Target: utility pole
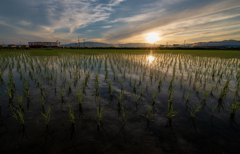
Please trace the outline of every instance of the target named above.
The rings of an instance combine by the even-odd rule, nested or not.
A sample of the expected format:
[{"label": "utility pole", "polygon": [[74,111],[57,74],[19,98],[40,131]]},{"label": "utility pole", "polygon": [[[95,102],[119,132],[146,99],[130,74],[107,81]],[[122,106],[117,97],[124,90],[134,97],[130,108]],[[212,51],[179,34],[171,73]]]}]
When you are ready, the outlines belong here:
[{"label": "utility pole", "polygon": [[85,49],[85,39],[83,39],[84,47]]}]

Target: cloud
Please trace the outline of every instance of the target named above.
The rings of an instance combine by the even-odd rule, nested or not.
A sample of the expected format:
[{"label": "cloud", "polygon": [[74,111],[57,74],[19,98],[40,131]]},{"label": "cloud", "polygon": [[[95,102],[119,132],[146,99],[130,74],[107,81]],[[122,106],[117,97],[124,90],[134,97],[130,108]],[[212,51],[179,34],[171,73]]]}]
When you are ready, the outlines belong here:
[{"label": "cloud", "polygon": [[[60,40],[64,42],[75,41],[79,37],[85,38],[89,40],[97,40],[106,41],[110,43],[119,42],[125,43],[136,42],[145,42],[145,33],[153,32],[157,32],[163,37],[163,41],[168,40],[173,42],[184,39],[193,41],[214,38],[218,38],[236,37],[237,35],[240,23],[240,0],[203,0],[199,1],[187,0],[153,0],[149,1],[141,0],[111,0],[107,1],[103,0],[41,0],[42,1],[34,0],[10,0],[1,2],[0,9],[0,25],[3,29],[0,30],[2,40],[13,38],[38,41],[43,40]],[[5,34],[6,30],[10,35]],[[93,29],[95,33],[90,33]]]},{"label": "cloud", "polygon": [[110,25],[108,26],[102,26],[102,28],[106,28],[105,29],[113,27]]},{"label": "cloud", "polygon": [[23,26],[31,26],[33,24],[30,22],[21,20],[20,22],[19,20],[19,24]]},{"label": "cloud", "polygon": [[120,4],[120,3],[126,1],[124,0],[111,0],[111,1],[109,5],[110,6],[116,6]]},{"label": "cloud", "polygon": [[124,42],[129,40],[129,38],[135,38],[132,36],[140,36],[147,33],[158,30],[162,33],[160,34],[167,36],[171,32],[182,30],[187,27],[191,27],[197,25],[214,22],[214,21],[225,20],[235,17],[239,16],[239,12],[238,10],[240,5],[240,1],[232,0],[228,1],[223,1],[212,3],[208,3],[200,4],[203,6],[196,6],[186,9],[181,10],[171,11],[166,10],[160,14],[158,14],[158,17],[147,22],[143,22],[134,24],[134,22],[123,27],[117,28],[119,29],[114,29],[104,34],[104,38],[108,41],[114,42],[120,40]]},{"label": "cloud", "polygon": [[153,16],[155,15],[148,13],[150,14],[143,14],[137,15],[130,17],[120,18],[110,21],[110,23],[123,22],[132,22],[143,21],[147,19],[155,17]]},{"label": "cloud", "polygon": [[[16,0],[9,0],[2,3],[0,7],[0,19],[5,18],[1,20],[0,24],[7,24],[12,26],[18,28],[17,22],[21,28],[22,31],[28,31],[29,35],[38,33],[42,35],[52,34],[56,29],[60,29],[69,28],[69,33],[74,37],[75,37],[73,33],[77,29],[86,27],[91,24],[108,19],[112,12],[114,7],[115,7],[125,0],[113,0],[105,4],[100,2],[96,0],[64,0],[60,1],[56,0],[44,0],[40,1],[34,0],[30,1],[26,0],[23,0],[20,2]],[[9,9],[5,9],[7,5]],[[12,5],[13,2],[16,5]]]}]

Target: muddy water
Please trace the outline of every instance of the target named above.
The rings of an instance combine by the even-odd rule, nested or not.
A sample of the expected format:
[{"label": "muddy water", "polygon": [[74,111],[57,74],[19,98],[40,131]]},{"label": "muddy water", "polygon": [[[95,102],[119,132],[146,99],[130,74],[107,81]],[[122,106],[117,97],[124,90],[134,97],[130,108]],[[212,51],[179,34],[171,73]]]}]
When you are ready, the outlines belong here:
[{"label": "muddy water", "polygon": [[[232,114],[232,102],[239,102],[239,97],[235,94],[237,90],[239,66],[238,59],[229,59],[194,57],[186,55],[156,54],[150,52],[146,55],[126,54],[90,54],[86,55],[78,54],[61,54],[57,56],[35,56],[28,53],[9,53],[1,56],[1,72],[3,72],[0,91],[1,95],[0,99],[1,105],[0,141],[1,153],[77,153],[81,152],[90,153],[224,153],[240,153],[237,143],[239,143],[239,111],[237,106],[235,114]],[[172,118],[167,118],[171,91],[170,84],[173,79],[173,108],[175,112]],[[12,116],[21,108],[18,99],[19,95],[23,97],[21,114],[23,115],[24,125]],[[226,96],[220,100],[219,96],[228,78],[230,79]],[[48,107],[51,108],[49,125],[47,127],[42,113],[47,114]],[[69,104],[73,108],[75,125],[71,123],[69,116]],[[6,92],[10,88],[14,84],[11,102]],[[78,89],[82,91],[82,105],[78,103]],[[102,108],[102,117],[99,125],[97,110]],[[27,81],[30,99],[27,98],[24,85]],[[98,76],[98,94],[95,93],[96,82],[96,72]],[[112,95],[109,91],[109,81],[113,89]],[[203,99],[205,90],[208,94],[205,102]],[[122,93],[123,95],[119,104],[117,97]],[[158,88],[158,84],[161,78],[163,83]],[[85,83],[85,78],[89,72],[89,78]],[[61,91],[65,91],[62,102]],[[10,83],[11,75],[15,83]],[[156,93],[156,98],[153,102],[153,94]],[[124,110],[126,123],[123,123]],[[187,98],[188,92],[190,96],[188,102]],[[210,93],[212,86],[214,90]],[[86,85],[83,91],[83,84]],[[195,116],[191,115],[196,111]],[[106,69],[108,73],[106,78]]]}]

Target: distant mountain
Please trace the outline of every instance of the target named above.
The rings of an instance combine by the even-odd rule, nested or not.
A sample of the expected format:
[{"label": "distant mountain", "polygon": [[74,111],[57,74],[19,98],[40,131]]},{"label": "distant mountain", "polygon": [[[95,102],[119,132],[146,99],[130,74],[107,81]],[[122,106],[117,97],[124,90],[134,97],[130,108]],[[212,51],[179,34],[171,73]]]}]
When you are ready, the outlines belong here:
[{"label": "distant mountain", "polygon": [[236,40],[225,40],[223,41],[212,41],[207,43],[240,43],[240,41]]},{"label": "distant mountain", "polygon": [[[157,44],[153,45],[155,44],[145,43],[135,43],[119,44],[110,44],[98,42],[84,42],[86,43],[81,42],[81,43],[78,44],[78,43],[61,44],[60,45],[60,46],[71,47],[79,47],[77,46],[84,47],[90,47],[88,48],[95,47],[121,47],[119,48],[124,47],[122,48],[127,47],[127,48],[130,47],[155,47],[153,46],[158,47],[161,45],[159,44]],[[222,41],[218,41],[202,42],[198,42],[197,44],[215,43],[240,43],[240,41],[234,40],[224,40]],[[169,44],[168,47],[173,46]],[[191,45],[190,43],[189,46]]]},{"label": "distant mountain", "polygon": [[[143,43],[135,43],[119,44],[111,44],[96,42],[84,42],[86,43],[80,42],[82,43],[74,43],[66,44],[62,44],[59,46],[72,47],[79,47],[77,46],[84,47],[91,47],[89,48],[94,47],[153,47],[154,45],[155,44]],[[155,46],[159,46],[159,43],[158,45],[156,44]]]}]

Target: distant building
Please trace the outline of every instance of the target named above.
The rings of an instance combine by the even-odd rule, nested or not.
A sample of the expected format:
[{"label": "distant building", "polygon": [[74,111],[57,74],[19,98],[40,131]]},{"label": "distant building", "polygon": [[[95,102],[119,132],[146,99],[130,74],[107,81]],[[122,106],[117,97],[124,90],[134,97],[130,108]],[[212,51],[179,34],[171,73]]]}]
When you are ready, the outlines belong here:
[{"label": "distant building", "polygon": [[59,46],[59,42],[58,41],[56,42],[28,42],[29,47],[58,47]]},{"label": "distant building", "polygon": [[7,47],[5,45],[1,45],[0,47]]},{"label": "distant building", "polygon": [[21,45],[17,45],[18,49],[19,48],[23,47]]},{"label": "distant building", "polygon": [[8,47],[17,47],[13,44],[9,44]]},{"label": "distant building", "polygon": [[28,48],[30,46],[26,45],[22,45],[23,48]]}]

